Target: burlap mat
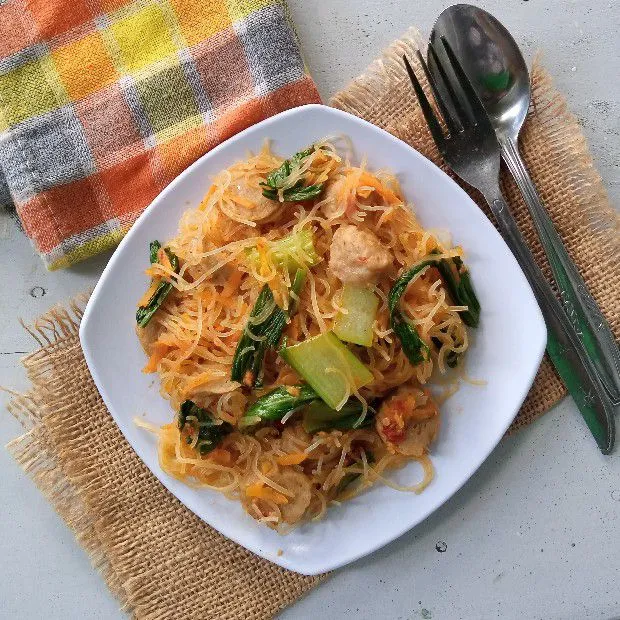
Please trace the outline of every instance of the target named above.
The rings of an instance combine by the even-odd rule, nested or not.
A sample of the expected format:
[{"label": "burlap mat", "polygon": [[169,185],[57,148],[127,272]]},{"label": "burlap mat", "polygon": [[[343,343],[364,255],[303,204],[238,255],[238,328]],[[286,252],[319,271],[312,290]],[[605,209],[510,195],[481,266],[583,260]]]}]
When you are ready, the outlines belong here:
[{"label": "burlap mat", "polygon": [[[22,361],[33,385],[29,393],[14,398],[9,409],[24,424],[26,431],[8,447],[70,527],[126,610],[139,618],[261,619],[270,617],[321,581],[322,577],[305,577],[285,570],[259,558],[219,535],[170,495],[139,460],[110,417],[89,374],[77,337],[83,299],[68,307],[54,309],[29,328],[41,347]],[[523,138],[524,157],[559,229],[616,334],[620,328],[619,291],[617,217],[609,205],[575,118],[568,113],[564,99],[554,90],[547,74],[536,64],[533,72],[534,104]],[[333,99],[333,104],[388,129],[437,162],[437,156],[398,60],[403,52],[411,54],[417,37],[412,31],[395,45],[361,77]],[[564,389],[546,361],[513,428],[529,423],[563,396]],[[505,183],[506,194],[538,257],[542,254],[514,186]]]}]

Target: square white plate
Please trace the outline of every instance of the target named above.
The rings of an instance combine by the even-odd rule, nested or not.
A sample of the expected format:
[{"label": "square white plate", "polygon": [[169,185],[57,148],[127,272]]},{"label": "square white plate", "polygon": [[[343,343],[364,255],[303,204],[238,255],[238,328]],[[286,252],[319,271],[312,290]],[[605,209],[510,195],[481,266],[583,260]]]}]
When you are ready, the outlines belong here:
[{"label": "square white plate", "polygon": [[[422,521],[448,499],[468,480],[498,443],[517,412],[533,380],[545,348],[546,330],[538,305],[516,261],[494,227],[462,189],[426,158],[388,133],[352,115],[320,105],[310,105],[290,110],[264,121],[235,136],[202,157],[171,183],[147,208],[118,247],[97,285],[81,322],[80,336],[87,363],[104,401],[123,434],[149,468],[178,499],[218,531],[257,554],[284,567],[309,575],[338,568],[383,546]],[[168,423],[174,415],[167,401],[161,397],[153,377],[140,373],[146,359],[135,335],[135,302],[149,284],[143,270],[147,267],[149,242],[155,238],[164,242],[176,233],[179,219],[184,210],[198,205],[209,186],[211,176],[260,147],[265,139],[272,140],[275,152],[286,157],[326,135],[349,135],[358,160],[365,155],[370,169],[388,168],[398,175],[407,200],[413,203],[424,227],[450,230],[455,243],[462,244],[482,309],[480,327],[472,331],[473,343],[466,355],[467,374],[488,381],[482,388],[466,384],[442,406],[442,428],[431,453],[437,476],[421,495],[398,492],[379,484],[348,503],[331,507],[324,521],[303,525],[285,537],[257,523],[238,504],[211,490],[195,490],[166,475],[159,467],[154,436],[134,425],[131,418],[145,414],[147,419],[158,424]],[[419,479],[419,467],[413,463],[395,475],[399,481]]]}]

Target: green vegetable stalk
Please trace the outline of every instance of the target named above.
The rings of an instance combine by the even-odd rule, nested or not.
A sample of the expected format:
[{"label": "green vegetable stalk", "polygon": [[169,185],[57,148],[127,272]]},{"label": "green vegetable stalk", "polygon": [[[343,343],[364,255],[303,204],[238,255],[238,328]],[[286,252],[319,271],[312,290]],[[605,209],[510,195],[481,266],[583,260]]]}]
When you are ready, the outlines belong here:
[{"label": "green vegetable stalk", "polygon": [[[189,424],[194,432],[197,425],[198,439],[196,447],[201,454],[206,454],[214,449],[222,440],[227,435],[233,431],[233,427],[228,423],[216,419],[205,409],[200,407],[190,400],[187,400],[181,405],[178,417],[178,426],[179,430],[183,430]],[[195,417],[196,421],[192,420],[188,420],[188,417]]]},{"label": "green vegetable stalk", "polygon": [[338,314],[335,321],[333,330],[340,340],[368,347],[372,345],[373,337],[373,325],[379,305],[379,297],[367,286],[348,284],[344,286],[340,306],[348,312]]},{"label": "green vegetable stalk", "polygon": [[338,411],[330,407],[321,400],[314,400],[304,409],[302,421],[302,425],[305,431],[311,434],[321,431],[328,430],[348,430],[366,427],[372,424],[376,410],[369,406],[366,416],[360,422],[360,417],[362,413],[363,409],[362,403],[356,398],[350,398],[340,410]]},{"label": "green vegetable stalk", "polygon": [[299,409],[308,403],[318,398],[316,392],[308,385],[303,385],[299,386],[281,386],[262,396],[247,409],[239,422],[239,428],[246,428],[251,427],[262,422],[279,421],[286,415],[293,411]]},{"label": "green vegetable stalk", "polygon": [[[313,242],[313,234],[311,229],[307,228],[303,228],[271,243],[270,254],[274,263],[278,267],[285,268],[291,273],[297,269],[310,267],[314,265],[319,261],[319,257],[316,253]],[[258,266],[260,261],[259,251],[256,247],[252,247],[246,250],[246,258],[249,263]]]},{"label": "green vegetable stalk", "polygon": [[327,332],[295,345],[281,348],[280,355],[317,393],[330,407],[335,408],[340,405],[353,388],[358,389],[370,383],[374,377],[371,371],[363,365],[355,355],[331,332]]},{"label": "green vegetable stalk", "polygon": [[[172,289],[172,283],[161,281],[153,294],[145,306],[140,306],[136,313],[136,320],[139,327],[146,327],[152,318]],[[158,262],[158,256],[161,245],[159,241],[155,240],[150,243],[149,253],[150,255],[150,263],[154,264]],[[175,273],[179,273],[179,261],[177,256],[167,248],[163,248]]]}]

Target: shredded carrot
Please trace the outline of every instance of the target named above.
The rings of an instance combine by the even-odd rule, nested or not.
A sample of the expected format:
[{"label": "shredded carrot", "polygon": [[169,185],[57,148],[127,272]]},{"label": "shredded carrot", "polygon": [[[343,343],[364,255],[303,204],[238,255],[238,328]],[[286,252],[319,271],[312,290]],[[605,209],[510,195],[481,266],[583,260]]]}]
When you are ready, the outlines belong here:
[{"label": "shredded carrot", "polygon": [[402,204],[403,201],[391,190],[372,175],[366,172],[362,172],[358,184],[362,186],[368,186],[373,188],[383,196],[389,204],[393,205],[396,204]]},{"label": "shredded carrot", "polygon": [[172,270],[172,266],[169,259],[167,254],[162,247],[158,252],[158,263],[167,268],[168,269]]},{"label": "shredded carrot", "polygon": [[168,345],[160,342],[155,342],[153,345],[153,352],[149,358],[147,363],[142,370],[143,373],[148,374],[155,372],[157,369],[159,364],[168,352],[170,348]]},{"label": "shredded carrot", "polygon": [[288,498],[269,487],[265,486],[263,482],[261,481],[250,485],[247,487],[245,492],[247,497],[252,497],[261,499],[270,500],[277,504],[288,504]]},{"label": "shredded carrot", "polygon": [[159,281],[153,281],[147,290],[137,303],[138,307],[143,307],[147,305],[157,289],[159,285]]},{"label": "shredded carrot", "polygon": [[232,463],[232,457],[231,453],[227,450],[222,448],[216,448],[208,454],[208,459],[211,460],[220,465],[226,466],[230,466]]},{"label": "shredded carrot", "polygon": [[303,462],[306,458],[307,454],[303,452],[299,453],[294,453],[283,455],[277,458],[278,464],[283,465],[297,465]]},{"label": "shredded carrot", "polygon": [[241,282],[244,273],[236,269],[233,272],[224,286],[221,293],[219,297],[228,298],[235,292],[236,292]]},{"label": "shredded carrot", "polygon": [[209,199],[213,194],[214,193],[216,188],[215,185],[212,185],[207,192],[201,202],[198,208],[199,210],[204,211],[208,208]]},{"label": "shredded carrot", "polygon": [[251,209],[255,208],[256,205],[252,201],[237,194],[231,193],[227,193],[226,196],[234,202],[246,208]]},{"label": "shredded carrot", "polygon": [[207,383],[213,379],[213,374],[206,372],[204,372],[190,378],[186,381],[185,386],[184,392],[186,396],[198,387],[199,387]]}]

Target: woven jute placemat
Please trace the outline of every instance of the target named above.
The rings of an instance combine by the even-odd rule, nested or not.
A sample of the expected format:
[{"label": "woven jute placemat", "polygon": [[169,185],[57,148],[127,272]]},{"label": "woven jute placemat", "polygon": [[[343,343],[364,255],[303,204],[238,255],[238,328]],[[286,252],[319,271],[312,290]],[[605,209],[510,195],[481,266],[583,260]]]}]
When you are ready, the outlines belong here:
[{"label": "woven jute placemat", "polygon": [[[127,611],[139,618],[261,619],[270,617],[325,578],[300,576],[261,559],[216,533],[164,489],[131,449],[109,415],[90,376],[79,342],[78,329],[85,298],[63,308],[55,308],[28,328],[40,346],[22,361],[33,385],[29,393],[14,397],[9,409],[23,424],[26,432],[8,445],[11,452],[62,516]],[[618,257],[617,218],[607,201],[578,125],[543,69],[536,65],[533,71],[534,103],[523,137],[524,156],[552,216],[616,334],[620,326]],[[403,52],[411,55],[417,36],[412,32],[394,44],[363,76],[334,98],[333,104],[384,127],[438,163],[438,158],[398,61]],[[545,361],[514,428],[529,423],[563,396],[564,388]],[[515,187],[505,180],[504,190],[543,268],[541,252]]]}]

